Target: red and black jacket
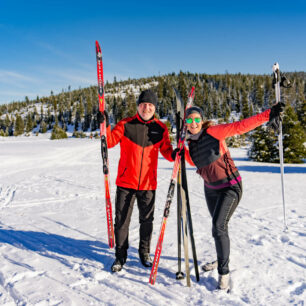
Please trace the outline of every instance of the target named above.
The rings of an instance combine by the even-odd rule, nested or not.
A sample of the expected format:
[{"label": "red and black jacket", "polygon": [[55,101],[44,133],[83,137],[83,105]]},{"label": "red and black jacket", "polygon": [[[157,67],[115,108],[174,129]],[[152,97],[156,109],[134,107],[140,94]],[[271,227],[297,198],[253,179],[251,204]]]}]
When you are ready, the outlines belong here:
[{"label": "red and black jacket", "polygon": [[225,141],[226,138],[231,136],[243,134],[256,128],[269,120],[270,109],[267,111],[243,120],[234,123],[211,126],[195,135],[191,135],[188,141],[189,150],[186,150],[186,159],[188,163],[197,167],[197,173],[199,173],[203,179],[206,187],[214,189],[219,189],[231,186],[241,181],[241,178],[227,147]]},{"label": "red and black jacket", "polygon": [[110,125],[107,129],[107,139],[108,147],[111,148],[120,142],[120,149],[121,149],[116,182],[117,186],[139,190],[155,190],[157,186],[157,175],[158,155],[159,149],[161,153],[167,160],[172,161],[171,154],[173,151],[169,137],[168,130],[165,124],[155,118],[148,121],[143,121],[137,112],[137,115],[122,120],[111,130]]}]

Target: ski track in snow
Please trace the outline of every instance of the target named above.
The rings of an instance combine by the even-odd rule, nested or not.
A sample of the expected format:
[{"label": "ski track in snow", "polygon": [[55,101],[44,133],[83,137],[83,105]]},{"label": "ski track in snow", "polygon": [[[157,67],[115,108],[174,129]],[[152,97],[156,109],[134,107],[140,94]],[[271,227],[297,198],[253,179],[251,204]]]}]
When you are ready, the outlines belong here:
[{"label": "ski track in snow", "polygon": [[[211,219],[206,207],[203,190],[203,182],[192,167],[187,166],[187,172],[194,231],[201,280],[196,283],[191,248],[189,252],[191,275],[191,288],[186,287],[186,280],[178,281],[174,277],[177,269],[176,197],[171,207],[166,229],[162,253],[155,286],[148,284],[150,269],[142,268],[138,256],[139,227],[137,206],[135,202],[129,233],[130,246],[126,265],[121,272],[113,274],[109,271],[114,258],[114,250],[108,249],[104,197],[104,191],[99,140],[77,139],[51,141],[37,137],[18,137],[7,140],[1,137],[0,148],[0,256],[2,262],[0,276],[0,305],[210,305],[304,305],[306,298],[306,218],[305,205],[306,165],[294,165],[285,177],[286,205],[288,231],[283,231],[283,218],[280,185],[280,176],[274,169],[275,165],[254,163],[246,159],[246,149],[230,149],[243,178],[244,195],[229,225],[231,241],[231,294],[214,292],[217,282],[217,271],[202,273],[201,264],[215,258],[214,242],[211,237]],[[155,217],[151,249],[152,256],[155,250],[172,169],[172,164],[160,157],[159,162]],[[116,187],[115,182],[120,148],[110,149],[111,196],[114,201]],[[182,271],[186,264],[182,259]]]},{"label": "ski track in snow", "polygon": [[3,208],[7,206],[13,201],[16,190],[16,187],[14,186],[8,186],[6,187],[0,188],[0,207]]}]

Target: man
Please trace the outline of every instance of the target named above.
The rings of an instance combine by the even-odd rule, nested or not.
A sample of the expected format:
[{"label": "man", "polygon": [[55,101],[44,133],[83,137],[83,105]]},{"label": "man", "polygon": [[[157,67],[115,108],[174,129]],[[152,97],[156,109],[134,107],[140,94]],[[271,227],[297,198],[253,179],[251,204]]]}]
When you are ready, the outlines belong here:
[{"label": "man", "polygon": [[154,117],[155,110],[158,102],[155,93],[151,90],[142,91],[137,101],[137,113],[132,117],[126,118],[122,120],[114,127],[112,131],[109,125],[107,112],[98,115],[98,121],[102,123],[105,117],[107,125],[107,139],[108,147],[112,148],[120,142],[120,157],[116,182],[117,187],[115,203],[115,237],[116,243],[115,254],[116,258],[111,268],[112,272],[117,272],[121,270],[127,259],[127,251],[129,246],[128,239],[129,226],[135,199],[137,199],[137,203],[139,211],[140,235],[138,255],[143,266],[148,267],[152,267],[152,260],[150,256],[150,245],[153,228],[155,193],[157,185],[157,174],[158,154],[159,150],[163,156],[169,161],[173,161],[177,150],[173,150],[170,141],[166,125]]}]

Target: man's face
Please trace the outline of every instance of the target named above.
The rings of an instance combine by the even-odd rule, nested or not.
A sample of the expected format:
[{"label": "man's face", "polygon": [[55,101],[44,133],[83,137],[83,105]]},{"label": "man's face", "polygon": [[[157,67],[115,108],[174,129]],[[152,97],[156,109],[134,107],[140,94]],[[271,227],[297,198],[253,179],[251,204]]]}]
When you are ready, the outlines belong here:
[{"label": "man's face", "polygon": [[154,104],[150,103],[142,102],[144,103],[139,104],[137,108],[139,114],[144,121],[151,119],[155,112],[155,108]]}]

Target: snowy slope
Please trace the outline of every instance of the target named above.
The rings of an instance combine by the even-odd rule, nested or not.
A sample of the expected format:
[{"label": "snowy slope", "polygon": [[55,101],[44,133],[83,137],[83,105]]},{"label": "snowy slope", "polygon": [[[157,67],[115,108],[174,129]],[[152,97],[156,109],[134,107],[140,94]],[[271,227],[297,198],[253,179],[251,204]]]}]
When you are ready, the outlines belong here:
[{"label": "snowy slope", "polygon": [[[99,140],[73,139],[51,141],[43,136],[35,137],[20,137],[0,138],[0,254],[1,258],[0,281],[0,305],[247,305],[304,305],[306,298],[306,165],[287,165],[285,178],[288,232],[283,232],[283,215],[278,165],[257,163],[246,160],[246,149],[231,149],[232,154],[243,178],[244,195],[230,223],[231,251],[232,290],[230,294],[214,292],[218,272],[200,273],[200,283],[196,282],[193,269],[191,288],[186,287],[186,282],[175,280],[177,270],[176,213],[175,201],[171,209],[164,240],[164,244],[156,282],[154,286],[148,284],[150,270],[143,268],[139,262],[137,250],[139,231],[137,206],[135,205],[130,228],[130,246],[128,260],[124,270],[116,274],[110,273],[110,267],[114,259],[114,251],[109,249],[107,244],[103,181]],[[203,193],[203,183],[192,167],[188,167],[187,171],[197,252],[200,265],[215,258],[214,244],[211,235],[211,222],[206,206]],[[167,191],[173,165],[160,156],[158,175],[159,179],[151,253],[154,254]],[[114,202],[116,172],[120,150],[116,147],[110,150],[112,198]]]}]

